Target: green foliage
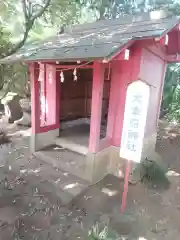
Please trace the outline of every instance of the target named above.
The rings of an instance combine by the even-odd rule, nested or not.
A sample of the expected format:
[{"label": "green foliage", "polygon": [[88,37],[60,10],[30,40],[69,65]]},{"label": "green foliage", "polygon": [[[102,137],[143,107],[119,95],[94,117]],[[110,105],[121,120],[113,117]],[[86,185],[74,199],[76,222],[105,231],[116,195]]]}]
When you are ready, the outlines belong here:
[{"label": "green foliage", "polygon": [[[60,1],[56,0],[20,0],[16,1],[12,0],[7,0],[5,1],[0,1],[0,59],[8,55],[12,54],[22,47],[26,41],[41,40],[57,33],[58,29],[61,25],[65,25],[70,24],[75,22],[81,12],[76,9],[79,9],[77,4],[75,0],[64,0]],[[27,67],[22,64],[17,64],[13,65],[0,65],[0,99],[9,91],[17,92],[20,95],[24,95],[29,91],[29,87],[27,87],[27,83],[28,79],[27,75]]]},{"label": "green foliage", "polygon": [[178,1],[172,0],[142,0],[138,1],[130,0],[81,0],[80,2],[82,6],[86,6],[89,11],[91,11],[92,16],[93,16],[97,19],[105,19],[116,18],[122,15],[128,14],[132,14],[141,12],[145,12],[150,11],[156,9],[167,9],[177,15],[180,13],[180,4]]},{"label": "green foliage", "polygon": [[168,188],[170,184],[169,180],[166,175],[167,170],[163,167],[158,164],[155,160],[150,160],[147,158],[141,163],[143,170],[143,176],[142,181],[146,183],[151,183],[153,186],[164,187]]},{"label": "green foliage", "polygon": [[56,26],[57,28],[62,25],[70,25],[76,23],[78,23],[80,18],[81,12],[81,5],[80,5],[78,0],[60,0],[62,1],[56,0],[52,0],[51,4],[48,10],[49,11],[46,11],[44,15],[44,19],[47,24],[51,24],[51,26]]},{"label": "green foliage", "polygon": [[[19,95],[24,96],[28,90],[27,89],[27,68],[25,65],[21,64],[15,64],[11,65],[5,64],[7,65],[0,65],[0,91],[1,89],[0,99],[6,92],[10,91],[17,92]],[[0,30],[0,56],[1,58],[7,55],[8,52],[12,45],[9,39],[10,38],[10,34],[8,33],[7,29],[1,27]]]},{"label": "green foliage", "polygon": [[180,122],[180,65],[178,64],[170,64],[167,69],[165,80],[163,96],[163,99],[161,107],[161,112],[164,112],[169,121],[171,121]]},{"label": "green foliage", "polygon": [[114,232],[113,231],[109,231],[108,226],[106,226],[102,228],[100,227],[98,223],[96,223],[90,230],[88,234],[88,240],[116,240],[120,239],[118,235]]},{"label": "green foliage", "polygon": [[[29,34],[29,40],[35,40],[41,37],[42,39],[48,37],[53,34],[53,35],[57,32],[58,28],[62,25],[69,25],[78,22],[79,16],[80,18],[81,8],[78,0],[50,0],[50,5],[43,13],[34,23],[32,29]],[[2,21],[2,23],[9,32],[11,32],[11,36],[10,39],[14,42],[18,42],[20,37],[24,34],[24,25],[25,21],[23,13],[22,4],[21,5],[22,0],[16,0],[18,1],[11,0],[7,0],[4,2],[0,2],[0,25]],[[31,2],[33,14],[39,11],[39,9],[47,2],[44,0],[26,0],[26,2]]]},{"label": "green foliage", "polygon": [[179,123],[180,121],[180,85],[178,84],[174,91],[172,98],[171,105],[170,103],[169,111],[167,115],[168,119],[171,121],[173,121]]}]

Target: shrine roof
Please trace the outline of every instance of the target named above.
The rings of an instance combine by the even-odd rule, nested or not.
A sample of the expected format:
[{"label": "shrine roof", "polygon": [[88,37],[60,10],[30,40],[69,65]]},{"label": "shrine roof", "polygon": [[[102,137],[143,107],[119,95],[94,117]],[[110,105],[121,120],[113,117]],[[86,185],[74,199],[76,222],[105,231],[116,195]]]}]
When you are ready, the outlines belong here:
[{"label": "shrine roof", "polygon": [[113,20],[101,20],[91,23],[72,26],[66,29],[63,33],[38,43],[27,44],[16,53],[10,56],[0,60],[0,63],[4,63],[26,61],[39,61],[43,60],[48,61],[52,60],[59,61],[87,60],[104,59],[111,59],[116,53],[121,51],[122,49],[135,40],[140,40],[144,39],[161,37],[175,27],[180,20],[179,17],[172,16],[163,12],[159,12],[162,15],[158,17],[154,15],[158,12],[153,12],[132,16],[126,16]]}]

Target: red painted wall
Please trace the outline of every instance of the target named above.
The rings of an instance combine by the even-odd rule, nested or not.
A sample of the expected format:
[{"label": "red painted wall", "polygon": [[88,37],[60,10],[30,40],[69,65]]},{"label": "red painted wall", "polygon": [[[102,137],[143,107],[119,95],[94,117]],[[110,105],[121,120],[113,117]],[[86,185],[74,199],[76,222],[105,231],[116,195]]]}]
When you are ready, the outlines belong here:
[{"label": "red painted wall", "polygon": [[168,54],[177,54],[175,53],[179,52],[180,48],[180,32],[178,31],[172,30],[172,31],[168,33],[169,38],[168,41],[168,46],[167,50]]},{"label": "red painted wall", "polygon": [[[111,91],[110,100],[111,98],[110,106],[110,110],[109,110],[111,115],[115,114],[115,118],[112,122],[108,122],[108,129],[113,129],[112,138],[112,144],[116,146],[120,146],[122,131],[124,115],[125,101],[126,97],[126,93],[128,84],[138,79],[138,77],[140,69],[140,64],[142,52],[142,50],[134,45],[131,50],[130,57],[129,61],[123,60],[125,61],[117,61],[114,65],[114,71],[116,71],[116,75],[113,80],[115,82],[114,87],[112,84],[112,88],[114,88],[114,91]],[[116,97],[113,97],[113,92],[116,93]],[[113,109],[112,111],[113,106],[117,106],[116,107],[113,112]]]},{"label": "red painted wall", "polygon": [[[64,77],[65,79],[63,83],[60,83],[61,86],[61,96],[59,100],[60,104],[60,119],[63,120],[71,120],[84,117],[90,117],[91,113],[92,88],[92,69],[79,69],[78,68],[77,73],[78,80],[74,82],[73,74],[73,70],[65,71],[64,73]],[[103,115],[107,114],[108,102],[109,96],[110,82],[107,78],[107,75],[105,78],[103,96]],[[60,76],[58,71],[58,81],[60,82]]]},{"label": "red painted wall", "polygon": [[59,100],[61,108],[60,114],[60,118],[61,120],[66,119],[74,119],[79,117],[83,117],[85,114],[85,85],[86,81],[83,81],[83,80],[80,76],[79,70],[77,73],[78,77],[78,81],[73,81],[73,72],[74,71],[71,70],[64,72],[64,82],[59,84],[61,84],[61,97]]},{"label": "red painted wall", "polygon": [[[156,132],[157,122],[159,115],[160,103],[162,94],[165,71],[166,64],[162,58],[155,54],[151,51],[151,46],[149,46],[149,49],[143,47],[143,41],[141,45],[134,45],[130,50],[130,59],[127,61],[117,61],[114,65],[114,74],[116,75],[113,79],[114,85],[113,83],[111,87],[115,90],[111,89],[110,102],[110,112],[109,119],[114,121],[108,123],[108,132],[110,137],[112,134],[112,144],[116,146],[120,146],[122,131],[126,93],[128,84],[139,79],[147,83],[150,87],[150,97],[146,128],[145,131],[145,137],[149,137],[152,134]],[[116,116],[114,120],[113,113]],[[165,53],[161,53],[162,56]]]},{"label": "red painted wall", "polygon": [[149,107],[148,111],[146,127],[145,136],[147,137],[156,132],[157,123],[157,119],[159,116],[159,108],[161,99],[161,95],[163,86],[165,71],[165,62],[159,57],[153,54],[150,50],[146,49],[143,49],[142,51],[141,64],[140,69],[139,78],[144,81],[148,84],[150,85],[150,96]]}]

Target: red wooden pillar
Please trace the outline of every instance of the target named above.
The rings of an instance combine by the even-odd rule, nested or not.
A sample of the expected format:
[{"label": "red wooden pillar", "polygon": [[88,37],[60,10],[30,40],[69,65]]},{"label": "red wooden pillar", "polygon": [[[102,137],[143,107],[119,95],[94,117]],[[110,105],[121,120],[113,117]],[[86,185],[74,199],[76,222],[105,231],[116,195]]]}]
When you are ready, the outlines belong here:
[{"label": "red wooden pillar", "polygon": [[159,105],[157,111],[156,124],[158,128],[159,120],[160,112],[161,108],[161,104],[163,96],[164,85],[166,72],[167,64],[167,62],[164,62],[163,71],[162,76],[161,83],[159,91]]},{"label": "red wooden pillar", "polygon": [[46,125],[46,103],[45,105],[46,101],[46,65],[42,63],[40,63],[39,66],[39,76],[38,80],[39,84],[39,90],[40,106],[40,127],[42,127]]},{"label": "red wooden pillar", "polygon": [[107,133],[106,135],[108,139],[112,139],[113,135],[115,119],[116,119],[116,114],[115,114],[117,110],[118,104],[118,96],[119,94],[118,83],[120,76],[120,61],[113,61],[111,65],[112,69],[111,82],[110,90],[109,105],[108,115],[107,128]]},{"label": "red wooden pillar", "polygon": [[31,105],[32,117],[31,115],[32,123],[32,133],[35,134],[39,132],[40,130],[40,105],[39,88],[39,84],[38,80],[39,76],[39,67],[37,63],[33,63],[29,65],[30,74],[31,90]]},{"label": "red wooden pillar", "polygon": [[31,146],[31,150],[34,152],[47,146],[53,144],[55,144],[55,140],[59,133],[59,92],[59,86],[58,82],[56,78],[56,70],[55,66],[46,64],[39,64],[35,63],[35,64],[30,65],[31,90],[32,106],[32,129]]},{"label": "red wooden pillar", "polygon": [[59,118],[59,112],[58,113],[59,107],[59,102],[57,98],[58,93],[56,77],[56,70],[55,66],[47,64],[46,67],[46,111],[47,109],[46,118],[47,119],[46,122],[47,126],[56,125],[55,127],[59,127],[59,119],[58,117],[57,119],[57,114]]},{"label": "red wooden pillar", "polygon": [[92,92],[91,111],[91,119],[90,128],[89,147],[89,152],[94,153],[98,150],[99,146],[100,136],[101,118],[102,110],[103,88],[104,82],[104,72],[105,68],[103,63],[98,62],[94,62],[93,69],[93,77]]},{"label": "red wooden pillar", "polygon": [[122,72],[119,74],[119,78],[117,75],[118,80],[116,80],[116,87],[118,90],[118,94],[116,97],[116,101],[118,101],[114,103],[116,107],[115,121],[114,122],[113,137],[112,144],[116,146],[120,146],[122,132],[124,116],[125,105],[126,95],[129,75]]},{"label": "red wooden pillar", "polygon": [[44,76],[42,80],[40,81],[41,87],[41,96],[43,101],[43,105],[41,111],[41,123],[40,132],[45,132],[59,128],[60,121],[59,118],[59,95],[60,91],[59,87],[59,83],[56,77],[56,67],[53,65],[48,64],[44,64],[42,69],[42,67],[41,66],[40,72],[40,76]]}]

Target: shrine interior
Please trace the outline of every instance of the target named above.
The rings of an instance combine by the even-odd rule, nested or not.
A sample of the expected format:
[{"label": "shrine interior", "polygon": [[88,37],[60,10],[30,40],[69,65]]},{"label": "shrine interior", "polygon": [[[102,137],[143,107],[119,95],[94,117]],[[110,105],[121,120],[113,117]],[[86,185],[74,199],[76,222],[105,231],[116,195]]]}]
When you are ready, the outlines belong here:
[{"label": "shrine interior", "polygon": [[[63,145],[63,143],[70,144],[80,145],[88,148],[90,131],[91,106],[92,102],[92,88],[93,68],[85,69],[76,69],[76,78],[74,74],[74,69],[65,71],[63,72],[64,76],[63,83],[61,77],[61,71],[57,70],[57,78],[61,85],[60,90],[60,119],[59,144]],[[110,72],[110,68],[106,68],[104,75],[103,102],[102,100],[101,126],[100,139],[105,138],[106,134],[107,122],[108,106],[109,102],[110,82],[111,73]]]}]

